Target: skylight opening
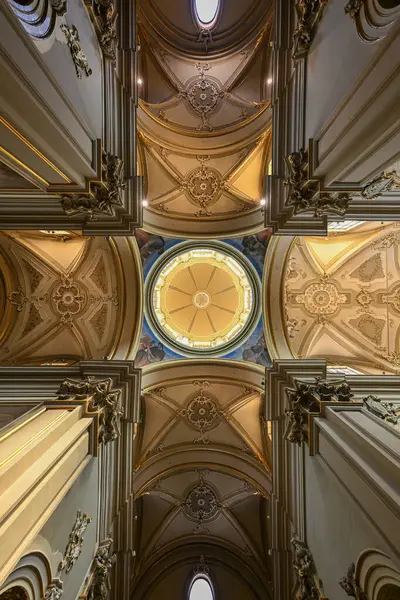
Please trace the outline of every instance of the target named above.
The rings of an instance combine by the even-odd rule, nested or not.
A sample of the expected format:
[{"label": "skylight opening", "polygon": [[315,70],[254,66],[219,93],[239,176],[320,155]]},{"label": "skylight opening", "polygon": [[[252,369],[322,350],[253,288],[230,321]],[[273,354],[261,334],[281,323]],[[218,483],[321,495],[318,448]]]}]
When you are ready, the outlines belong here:
[{"label": "skylight opening", "polygon": [[198,22],[201,26],[209,29],[214,25],[218,15],[220,6],[220,0],[194,0],[195,11]]},{"label": "skylight opening", "polygon": [[350,220],[346,221],[333,221],[328,223],[328,231],[332,231],[339,232],[350,231],[348,230],[353,229],[365,223],[365,221],[361,221]]},{"label": "skylight opening", "polygon": [[190,587],[188,600],[214,600],[214,595],[212,586],[210,582],[207,578],[201,576],[196,578],[195,578]]}]

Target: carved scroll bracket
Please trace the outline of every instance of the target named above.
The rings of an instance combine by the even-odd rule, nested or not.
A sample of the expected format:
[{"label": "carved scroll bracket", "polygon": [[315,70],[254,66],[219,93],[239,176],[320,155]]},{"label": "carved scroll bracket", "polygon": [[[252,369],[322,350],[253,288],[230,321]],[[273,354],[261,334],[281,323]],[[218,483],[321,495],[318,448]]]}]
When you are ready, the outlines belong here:
[{"label": "carved scroll bracket", "polygon": [[68,216],[72,216],[76,214],[84,214],[90,220],[94,220],[98,214],[114,215],[114,206],[122,206],[121,190],[126,189],[127,183],[124,179],[123,174],[123,161],[117,156],[103,150],[102,153],[102,161],[101,180],[97,181],[90,181],[88,192],[70,193],[63,193],[61,201],[62,207]]},{"label": "carved scroll bracket", "polygon": [[292,554],[292,561],[298,584],[298,591],[296,597],[299,600],[321,600],[321,598],[326,598],[323,591],[323,586],[321,581],[318,577],[313,557],[305,542],[300,541],[295,535],[291,540],[291,543],[293,547]]},{"label": "carved scroll bracket", "polygon": [[307,53],[310,47],[315,34],[316,28],[318,23],[322,17],[326,5],[329,0],[298,0],[295,6],[298,18],[298,21],[296,29],[293,35],[293,51],[292,55],[294,59],[298,59],[304,57]]},{"label": "carved scroll bracket", "polygon": [[85,0],[85,3],[89,10],[90,15],[95,28],[99,43],[105,57],[115,62],[116,60],[116,52],[118,44],[118,39],[116,31],[116,22],[118,14],[115,7],[113,0]]},{"label": "carved scroll bracket", "polygon": [[121,393],[120,389],[112,390],[112,381],[110,378],[98,381],[94,381],[90,376],[85,381],[76,381],[69,379],[65,380],[61,385],[57,393],[59,400],[86,400],[88,412],[95,412],[99,414],[100,420],[99,434],[98,437],[100,443],[106,444],[116,439],[120,434],[120,423],[123,412],[119,406]]}]

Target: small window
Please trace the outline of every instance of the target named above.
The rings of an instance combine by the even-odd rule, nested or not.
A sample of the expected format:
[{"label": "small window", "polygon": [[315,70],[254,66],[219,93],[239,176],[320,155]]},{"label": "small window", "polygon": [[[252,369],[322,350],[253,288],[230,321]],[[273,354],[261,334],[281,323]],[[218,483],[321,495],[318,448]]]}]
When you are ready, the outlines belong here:
[{"label": "small window", "polygon": [[220,6],[220,0],[194,0],[195,12],[198,23],[203,27],[210,28],[214,25],[217,18]]},{"label": "small window", "polygon": [[362,373],[361,372],[355,369],[345,365],[331,365],[333,366],[328,366],[327,371],[327,372],[331,374],[352,375],[359,375]]},{"label": "small window", "polygon": [[198,576],[192,581],[189,592],[189,596],[188,600],[214,600],[214,595],[212,586],[208,578],[202,576]]},{"label": "small window", "polygon": [[346,221],[333,221],[328,223],[328,232],[333,232],[331,231],[340,232],[348,231],[365,223],[365,221],[361,221],[350,220]]}]

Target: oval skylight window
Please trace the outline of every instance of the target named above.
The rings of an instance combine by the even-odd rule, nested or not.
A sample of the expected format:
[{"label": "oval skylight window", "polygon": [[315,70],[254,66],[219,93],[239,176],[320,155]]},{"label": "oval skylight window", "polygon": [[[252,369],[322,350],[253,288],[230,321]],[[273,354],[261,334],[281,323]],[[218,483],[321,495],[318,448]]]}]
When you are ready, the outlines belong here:
[{"label": "oval skylight window", "polygon": [[189,600],[213,600],[214,598],[212,587],[210,583],[207,579],[202,577],[197,577],[194,581],[191,586],[189,594]]},{"label": "oval skylight window", "polygon": [[214,23],[218,14],[220,4],[220,0],[194,0],[196,15],[199,22],[203,27],[211,27]]}]

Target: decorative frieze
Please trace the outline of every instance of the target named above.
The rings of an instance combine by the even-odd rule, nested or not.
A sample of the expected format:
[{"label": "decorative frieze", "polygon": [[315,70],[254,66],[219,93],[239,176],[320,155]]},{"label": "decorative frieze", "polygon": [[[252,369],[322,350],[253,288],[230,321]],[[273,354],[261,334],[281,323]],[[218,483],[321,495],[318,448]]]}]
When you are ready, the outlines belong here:
[{"label": "decorative frieze", "polygon": [[397,426],[398,423],[400,423],[400,403],[394,403],[382,400],[376,396],[370,395],[363,399],[364,405],[367,409],[367,410],[386,423],[392,426]]},{"label": "decorative frieze", "polygon": [[101,213],[109,215],[113,215],[114,211],[113,207],[122,205],[121,191],[126,188],[127,184],[123,176],[123,161],[117,156],[103,150],[102,155],[102,176],[100,181],[94,181],[90,182],[88,191],[84,192],[63,194],[61,201],[62,206],[66,214],[70,216],[81,213],[86,215],[89,220],[94,220],[97,214]]},{"label": "decorative frieze", "polygon": [[57,393],[60,400],[88,400],[88,411],[93,412],[98,412],[100,415],[99,442],[106,444],[116,439],[120,434],[120,422],[123,412],[119,406],[121,391],[120,389],[112,390],[112,381],[110,378],[98,381],[94,381],[90,376],[86,380],[80,381],[76,381],[69,379],[65,380],[61,385]]},{"label": "decorative frieze", "polygon": [[66,38],[67,42],[75,68],[77,77],[81,79],[84,73],[88,78],[92,73],[92,69],[89,67],[87,58],[81,47],[79,33],[75,25],[69,26],[63,23],[60,27]]},{"label": "decorative frieze", "polygon": [[346,193],[328,193],[320,191],[320,181],[317,179],[309,179],[308,151],[301,149],[297,152],[294,152],[288,155],[285,160],[289,171],[289,176],[282,183],[289,188],[288,196],[285,202],[285,206],[293,209],[294,215],[306,212],[313,212],[314,217],[318,218],[324,215],[336,215],[342,217],[345,215],[350,201],[350,196]]},{"label": "decorative frieze", "polygon": [[355,577],[355,565],[356,564],[352,563],[349,568],[346,576],[342,577],[339,581],[340,585],[347,594],[348,596],[356,598],[358,600],[367,600],[367,597],[361,588]]},{"label": "decorative frieze", "polygon": [[319,415],[324,402],[334,402],[341,403],[350,401],[353,395],[349,385],[346,380],[332,381],[328,381],[316,378],[314,383],[305,382],[300,380],[294,379],[294,388],[284,388],[289,402],[290,408],[285,410],[285,414],[288,419],[285,434],[285,438],[292,443],[301,444],[309,441],[308,422],[308,416],[311,414]]},{"label": "decorative frieze", "polygon": [[299,588],[296,597],[299,600],[319,600],[324,597],[322,582],[318,577],[313,557],[306,544],[294,536],[291,540],[291,543],[293,547],[292,554],[292,562],[296,576]]},{"label": "decorative frieze", "polygon": [[110,536],[100,543],[93,561],[92,570],[92,574],[86,596],[87,600],[107,600],[110,587],[109,573],[116,559],[116,554],[111,552],[111,547],[113,543],[113,539]]},{"label": "decorative frieze", "polygon": [[[64,571],[69,572],[77,561],[81,553],[84,539],[84,534],[89,524],[93,519],[79,509],[78,509],[75,523],[69,537],[69,541],[62,559],[59,564],[58,568],[59,572]],[[62,585],[57,587],[55,583],[55,587],[51,591],[52,594],[56,594],[56,589],[62,589]],[[50,600],[55,600],[56,596],[52,596]]]},{"label": "decorative frieze", "polygon": [[306,55],[310,47],[315,34],[317,24],[322,17],[323,12],[328,0],[298,0],[295,7],[296,9],[298,19],[297,26],[293,35],[293,58],[298,59]]}]

